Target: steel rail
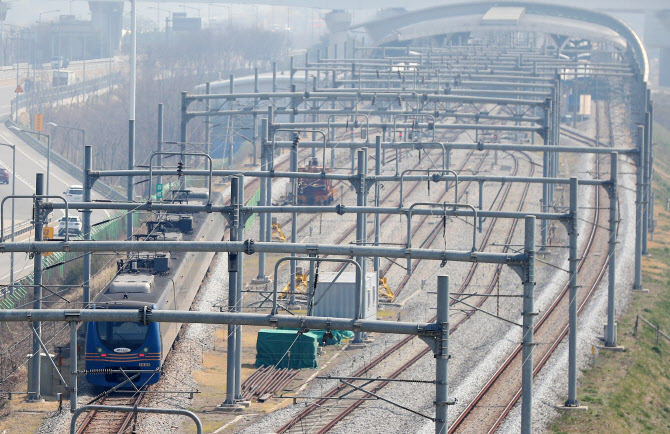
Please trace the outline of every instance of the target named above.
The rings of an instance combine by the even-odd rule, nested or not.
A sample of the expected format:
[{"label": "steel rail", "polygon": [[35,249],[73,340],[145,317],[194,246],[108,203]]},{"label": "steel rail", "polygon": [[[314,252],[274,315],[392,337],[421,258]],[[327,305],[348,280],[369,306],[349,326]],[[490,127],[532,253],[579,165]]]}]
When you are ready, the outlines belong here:
[{"label": "steel rail", "polygon": [[[125,431],[133,416],[132,413],[124,415],[117,425],[118,426],[110,426],[108,422],[116,420],[115,418],[106,418],[96,410],[92,410],[86,414],[81,424],[76,430],[76,434],[84,434],[95,429],[95,424],[105,424],[104,428],[106,432],[113,432],[121,434]],[[138,405],[142,402],[145,395],[141,394],[119,400],[124,402],[124,405],[131,407]],[[107,402],[113,399],[118,399],[118,397],[113,398],[106,396],[99,401],[99,405],[108,405]]]},{"label": "steel rail", "polygon": [[[581,313],[602,280],[609,264],[609,256],[607,256],[603,262],[597,275],[592,284],[589,285],[589,290],[585,295],[578,308],[578,313]],[[559,334],[553,341],[549,349],[539,361],[533,371],[533,377],[537,374],[545,364],[569,331],[569,325],[566,325]],[[518,400],[520,396],[520,391],[517,391],[513,398],[505,407],[503,412],[489,432],[493,432],[499,426]],[[589,241],[589,251],[595,237],[595,233],[598,229],[597,220],[597,216],[592,224],[591,235]],[[600,210],[598,204],[600,200],[600,188],[596,193],[596,200],[595,215],[599,216]],[[549,310],[538,323],[537,329],[541,326],[549,316]],[[580,271],[586,260],[586,251],[579,265]],[[609,117],[609,105],[606,109],[610,126],[612,121]],[[592,143],[597,145],[598,141],[592,138]],[[621,225],[617,222],[617,234]],[[562,296],[567,292],[567,288],[564,288]],[[600,163],[597,159],[596,164],[598,168]],[[610,141],[612,136],[610,127]],[[596,111],[596,116],[600,113]],[[550,309],[554,309],[554,304]]]},{"label": "steel rail", "polygon": [[[340,384],[329,391],[325,396],[309,406],[297,415],[278,430],[278,433],[283,433],[292,427],[312,413],[323,406],[333,397],[346,388],[345,384]],[[388,356],[404,346],[406,344],[411,341],[411,337],[407,336],[402,339],[397,343],[382,354],[351,375],[354,377],[359,377],[365,374],[384,361]],[[391,266],[390,262],[380,274],[384,276]],[[338,242],[342,242],[353,230],[352,228],[348,233],[343,236]],[[468,157],[461,164],[463,168],[467,163]],[[391,216],[386,214],[381,223]],[[463,194],[467,191],[467,187],[462,189]],[[480,166],[483,165],[483,159],[481,159]],[[416,188],[419,184],[418,183],[412,188]],[[417,224],[417,231],[419,226]],[[447,193],[445,191],[443,195]]]},{"label": "steel rail", "polygon": [[[409,281],[411,274],[406,273],[398,286],[394,292],[394,296],[396,299]],[[421,247],[432,244],[437,235],[439,227],[436,226],[431,232],[426,240],[424,240],[420,246]],[[414,236],[425,223],[429,216],[433,215],[435,214],[423,214],[418,224],[416,224],[411,235]],[[462,191],[461,196],[457,199],[460,200],[467,193],[472,181],[467,181],[461,191]],[[389,262],[383,270],[382,275],[386,275],[394,263]],[[415,260],[412,264],[411,269],[412,275],[421,261],[416,261]],[[476,168],[478,172],[484,164],[485,158],[481,158],[479,164]],[[439,200],[443,200],[448,193],[445,191],[441,192]],[[462,164],[465,165],[467,160]]]},{"label": "steel rail", "polygon": [[[355,225],[352,225],[344,235],[339,238],[336,243],[339,244],[343,242],[355,229]],[[414,232],[412,234],[416,233],[428,216],[434,214],[426,213],[424,214],[419,214],[425,216],[415,228]],[[472,154],[472,151],[462,162],[459,169],[462,170]],[[418,180],[411,188],[408,194],[412,194],[417,187],[421,184]],[[392,214],[385,214],[380,223],[380,226],[390,218]],[[392,264],[390,262],[379,275],[384,276]],[[394,192],[401,184],[396,184],[386,197],[389,197],[391,192]],[[371,228],[367,235],[370,236],[374,233],[374,228]],[[483,164],[484,159],[481,159],[478,167],[478,171]],[[466,192],[469,185],[469,182],[462,191]],[[445,194],[441,194],[440,200],[444,199]],[[406,245],[406,240],[402,243]]]},{"label": "steel rail", "polygon": [[[329,422],[325,427],[318,431],[319,434],[325,433],[352,412],[365,402],[365,393],[363,398],[353,403]],[[389,375],[389,379],[395,379],[430,352],[430,349],[425,348],[418,353],[391,374]],[[461,293],[466,289],[474,276],[474,272],[479,264],[473,264],[464,282],[461,286],[458,292]],[[496,222],[492,222],[487,231],[482,243],[487,243],[489,238],[492,233]],[[390,381],[383,381],[370,391],[376,393],[390,383]],[[461,319],[458,323],[451,327],[449,332],[452,333],[463,323],[471,317],[467,314],[466,318]],[[489,287],[491,291],[499,277],[499,268],[494,275]],[[514,220],[512,226],[508,232],[508,239],[512,236],[515,230],[518,220]],[[436,227],[431,233],[431,235],[426,241],[431,244],[438,231]],[[506,193],[499,203],[499,207],[502,207],[506,199],[507,195]],[[524,199],[530,185],[526,184],[523,197]],[[480,307],[486,300],[483,299],[478,302]],[[506,189],[508,194],[511,189],[511,185],[508,185]],[[524,200],[521,200],[519,207],[523,206]],[[403,286],[408,281],[407,277],[403,282]],[[531,166],[531,170],[534,170],[534,166]],[[454,304],[453,300],[450,304]],[[406,341],[411,341],[411,338]]]},{"label": "steel rail", "polygon": [[[325,398],[311,405],[281,428],[278,432],[283,433],[311,413],[325,404],[330,399],[341,391],[347,387],[341,384],[326,394]],[[356,372],[353,376],[358,377],[368,372],[396,351],[411,341],[413,337],[407,336],[391,348],[383,353],[365,367]],[[430,350],[424,349],[391,375],[389,378],[395,378],[416,362],[426,355]],[[474,270],[479,265],[475,263],[471,268],[471,271],[460,289],[460,293],[467,288],[469,282],[474,276]],[[327,424],[326,427],[332,427],[347,414],[338,413],[338,416]],[[363,403],[364,399],[360,399],[346,409],[345,412],[349,413]],[[403,281],[396,292],[396,297],[410,278],[406,275]],[[426,241],[432,243],[437,233],[437,227],[431,233]],[[383,273],[387,272],[391,265],[389,263]],[[374,389],[375,392],[386,385],[386,384]],[[418,265],[419,261],[415,261],[414,268]],[[462,189],[463,193],[467,190],[468,186]],[[504,202],[504,197],[500,202],[500,207]],[[487,233],[492,232],[492,224]],[[483,158],[479,164],[483,164]],[[531,165],[531,171],[535,167]],[[323,428],[320,432],[325,432]]]},{"label": "steel rail", "polygon": [[[399,284],[394,293],[394,298],[397,298],[408,282],[411,276],[408,272]],[[457,197],[456,200],[460,201],[462,196],[466,194],[470,186],[472,181],[462,175],[457,178],[467,181],[462,189],[461,197]],[[421,243],[421,247],[427,244],[431,245],[437,235],[438,226],[429,234],[429,237]],[[416,234],[421,226],[423,226],[429,215],[424,215],[412,234],[412,236]],[[518,160],[512,155],[515,166],[513,173],[514,177],[518,172]],[[479,171],[483,165],[487,154],[485,154],[483,158],[481,158],[475,172]],[[384,275],[389,271],[393,263],[389,262],[386,266],[381,274]],[[420,261],[415,261],[411,267],[411,272],[413,273],[419,265]],[[463,161],[459,171],[462,171],[469,159],[469,157]],[[475,263],[469,272],[474,276],[474,271],[478,267]],[[439,201],[443,200],[447,192],[443,192],[440,196]],[[484,246],[488,238],[485,234],[484,240],[481,245]],[[534,167],[531,165],[531,176],[534,171]],[[492,227],[487,228],[487,233],[492,230]],[[473,155],[471,151],[470,156]]]},{"label": "steel rail", "polygon": [[[318,432],[322,433],[333,427],[338,422],[364,403],[367,398],[361,398],[342,411],[322,429]],[[421,351],[389,376],[390,380],[396,378],[424,356],[431,351],[426,348]],[[462,292],[466,289],[474,275],[474,271],[479,265],[474,263],[464,282],[461,286],[458,292]],[[435,227],[425,242],[432,243],[439,229]],[[486,243],[496,223],[492,223],[487,231],[487,234],[482,242]],[[399,348],[394,347],[387,352],[383,353],[380,358],[384,359],[388,357]],[[381,382],[372,391],[376,393],[390,382]],[[398,343],[402,346],[413,340],[408,336]],[[402,289],[409,279],[407,275],[399,287],[399,289],[396,294]],[[500,275],[496,272],[490,285],[491,289]],[[468,318],[465,318],[450,329],[450,333],[456,330],[460,324]],[[508,239],[513,233],[517,221],[515,220],[508,234]],[[502,207],[505,201],[504,196],[497,206]],[[519,203],[519,208],[523,206],[524,199]],[[485,300],[479,301],[479,305],[483,304]],[[509,192],[511,185],[505,189]],[[534,171],[534,166],[531,165],[531,171]],[[414,267],[418,266],[418,261],[416,261]],[[527,187],[524,192],[527,193]],[[450,304],[454,304],[453,300]]]},{"label": "steel rail", "polygon": [[[501,366],[459,416],[450,428],[449,433],[456,432],[484,397],[488,391],[492,389],[494,385],[519,355],[522,347],[519,345]],[[538,332],[567,294],[569,289],[569,283],[566,283],[561,291],[547,310],[535,326],[534,331]],[[581,257],[579,265],[580,270],[585,262],[592,246],[598,226],[596,223],[599,217],[599,206],[596,204],[595,209],[593,222],[588,240]],[[521,395],[518,391],[507,405],[492,427],[487,432],[492,432],[499,426]],[[599,201],[599,190],[596,195],[596,203]],[[545,354],[543,358],[548,358],[548,354]],[[558,344],[552,346],[554,349]],[[595,143],[594,139],[591,143]]]}]

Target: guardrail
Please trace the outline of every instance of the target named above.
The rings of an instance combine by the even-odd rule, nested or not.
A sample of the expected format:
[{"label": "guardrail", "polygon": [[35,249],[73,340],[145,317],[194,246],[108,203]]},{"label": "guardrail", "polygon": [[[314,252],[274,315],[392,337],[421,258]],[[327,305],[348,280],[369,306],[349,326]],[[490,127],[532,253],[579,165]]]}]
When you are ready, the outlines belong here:
[{"label": "guardrail", "polygon": [[[24,221],[17,224],[15,224],[14,236],[22,235],[23,234],[29,232],[33,229],[34,225],[29,221]],[[11,227],[6,229],[5,229],[2,235],[3,239],[6,239],[12,236]]]},{"label": "guardrail", "polygon": [[[74,98],[107,89],[122,83],[123,77],[119,72],[114,74],[97,77],[93,79],[64,86],[58,86],[39,90],[39,98],[41,102],[49,102],[60,101]],[[18,110],[24,109],[32,103],[34,99],[30,98],[31,92],[19,96],[17,107],[17,98],[12,98],[11,103],[10,112],[13,118],[18,106]]]}]

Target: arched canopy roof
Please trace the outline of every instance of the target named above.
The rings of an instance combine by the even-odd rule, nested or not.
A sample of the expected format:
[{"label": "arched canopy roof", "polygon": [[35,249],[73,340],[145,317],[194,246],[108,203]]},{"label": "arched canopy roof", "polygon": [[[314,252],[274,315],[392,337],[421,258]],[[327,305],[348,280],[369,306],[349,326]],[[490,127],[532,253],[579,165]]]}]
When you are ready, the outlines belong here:
[{"label": "arched canopy roof", "polygon": [[648,80],[648,61],[646,52],[639,37],[628,25],[616,18],[606,14],[589,10],[555,5],[514,1],[466,3],[433,7],[392,16],[358,25],[357,29],[363,27],[376,43],[380,45],[438,35],[479,30],[494,31],[508,31],[512,30],[560,34],[583,39],[608,41],[622,48],[631,50],[644,81]]}]

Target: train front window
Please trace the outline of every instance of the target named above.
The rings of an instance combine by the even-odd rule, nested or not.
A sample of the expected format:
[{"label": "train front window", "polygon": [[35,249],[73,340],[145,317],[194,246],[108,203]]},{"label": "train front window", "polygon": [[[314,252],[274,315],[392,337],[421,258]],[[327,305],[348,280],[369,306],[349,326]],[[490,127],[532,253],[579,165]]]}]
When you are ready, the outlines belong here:
[{"label": "train front window", "polygon": [[137,323],[129,322],[102,322],[97,324],[98,334],[100,341],[108,348],[112,350],[119,348],[126,348],[132,351],[138,350],[146,341],[148,330],[148,326]]}]

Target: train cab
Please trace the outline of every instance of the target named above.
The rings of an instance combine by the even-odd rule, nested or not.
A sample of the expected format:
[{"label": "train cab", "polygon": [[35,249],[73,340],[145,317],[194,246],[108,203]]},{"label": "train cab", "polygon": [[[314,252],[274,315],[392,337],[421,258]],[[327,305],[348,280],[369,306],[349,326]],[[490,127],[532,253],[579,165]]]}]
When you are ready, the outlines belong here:
[{"label": "train cab", "polygon": [[[136,388],[155,383],[160,379],[160,370],[162,354],[160,331],[160,325],[156,323],[143,324],[139,322],[88,322],[87,327],[86,352],[85,356],[87,373],[86,378],[89,383],[100,386],[113,387],[131,378]],[[124,302],[120,301],[95,304],[94,308],[101,309],[129,309],[138,310],[143,307],[154,307],[141,302]],[[133,388],[129,381],[121,388]]]}]

